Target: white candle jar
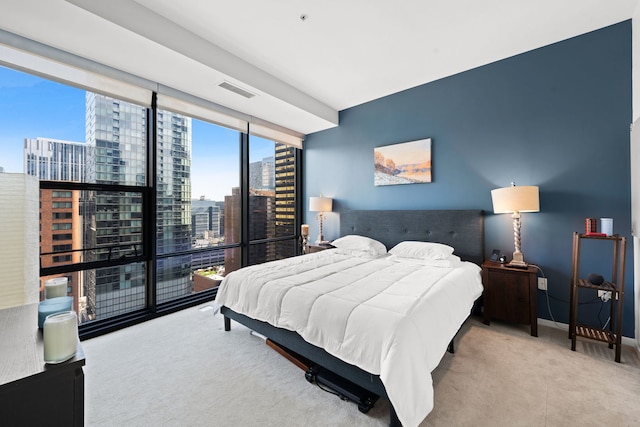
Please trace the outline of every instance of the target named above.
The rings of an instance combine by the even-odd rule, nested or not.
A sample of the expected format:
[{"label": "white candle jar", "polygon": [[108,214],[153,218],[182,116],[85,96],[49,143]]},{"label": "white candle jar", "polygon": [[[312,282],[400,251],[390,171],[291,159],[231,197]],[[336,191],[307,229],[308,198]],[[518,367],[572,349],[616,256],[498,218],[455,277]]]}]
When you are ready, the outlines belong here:
[{"label": "white candle jar", "polygon": [[58,278],[50,279],[46,280],[44,285],[45,291],[45,299],[49,299],[57,297],[62,297],[67,296],[67,292],[68,280],[66,277],[60,277]]},{"label": "white candle jar", "polygon": [[77,316],[74,311],[67,311],[50,315],[46,317],[43,327],[44,355],[44,359],[46,363],[60,363],[69,359],[75,355],[78,343],[78,331]]},{"label": "white candle jar", "polygon": [[603,233],[607,235],[608,236],[612,236],[613,234],[613,218],[600,218],[601,228],[601,233]]}]

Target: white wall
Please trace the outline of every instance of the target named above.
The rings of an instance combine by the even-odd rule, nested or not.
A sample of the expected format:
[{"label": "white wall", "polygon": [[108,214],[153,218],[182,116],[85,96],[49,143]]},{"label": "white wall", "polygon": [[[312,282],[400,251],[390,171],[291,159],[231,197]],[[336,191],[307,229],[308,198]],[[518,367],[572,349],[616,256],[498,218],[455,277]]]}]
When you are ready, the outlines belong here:
[{"label": "white wall", "polygon": [[633,121],[630,144],[632,207],[632,227],[634,254],[634,272],[635,320],[635,328],[636,346],[640,350],[640,293],[639,289],[640,279],[640,170],[640,0],[638,0],[632,22],[632,115]]},{"label": "white wall", "polygon": [[635,336],[638,349],[640,349],[640,293],[638,289],[638,284],[640,284],[640,192],[640,166],[633,167],[633,165],[640,165],[640,119],[637,119],[632,126],[630,142],[631,180],[632,215],[631,218],[634,253],[634,291],[635,301],[634,305],[635,309]]},{"label": "white wall", "polygon": [[632,114],[633,122],[636,122],[639,117],[640,119],[640,0],[638,0],[632,21],[632,99]]}]

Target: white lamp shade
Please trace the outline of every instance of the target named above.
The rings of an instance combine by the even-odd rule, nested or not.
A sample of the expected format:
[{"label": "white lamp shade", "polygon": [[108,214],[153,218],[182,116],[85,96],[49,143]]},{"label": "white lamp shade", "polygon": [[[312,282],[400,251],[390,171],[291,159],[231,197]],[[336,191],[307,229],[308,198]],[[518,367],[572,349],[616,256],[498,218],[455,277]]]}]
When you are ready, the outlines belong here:
[{"label": "white lamp shade", "polygon": [[319,196],[321,197],[309,197],[309,211],[316,212],[332,212],[332,199],[330,198]]},{"label": "white lamp shade", "polygon": [[539,212],[539,188],[536,186],[512,186],[503,188],[495,189],[491,191],[494,213],[532,212]]}]

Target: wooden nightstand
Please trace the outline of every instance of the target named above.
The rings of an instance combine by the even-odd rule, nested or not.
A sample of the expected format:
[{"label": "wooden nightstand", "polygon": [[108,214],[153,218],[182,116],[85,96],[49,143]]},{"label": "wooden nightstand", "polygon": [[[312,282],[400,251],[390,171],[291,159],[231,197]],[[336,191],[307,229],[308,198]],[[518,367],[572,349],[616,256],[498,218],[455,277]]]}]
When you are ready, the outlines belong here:
[{"label": "wooden nightstand", "polygon": [[333,246],[329,246],[313,245],[309,244],[308,247],[308,252],[306,253],[311,253],[323,251],[323,250],[333,248]]},{"label": "wooden nightstand", "polygon": [[511,322],[531,325],[531,335],[537,337],[537,268],[531,265],[526,268],[512,268],[496,262],[486,261],[482,264],[482,274],[484,289],[483,295],[484,307],[484,323],[489,325],[492,318]]}]

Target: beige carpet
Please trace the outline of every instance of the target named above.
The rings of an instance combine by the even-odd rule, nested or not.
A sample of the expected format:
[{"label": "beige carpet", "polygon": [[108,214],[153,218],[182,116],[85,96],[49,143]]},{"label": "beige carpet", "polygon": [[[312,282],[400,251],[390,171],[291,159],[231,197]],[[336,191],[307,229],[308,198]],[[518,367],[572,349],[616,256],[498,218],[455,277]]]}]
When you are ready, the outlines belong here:
[{"label": "beige carpet", "polygon": [[[233,322],[231,332],[224,332],[222,319],[203,306],[189,309],[110,334],[83,342],[87,363],[85,370],[85,425],[91,426],[385,426],[388,422],[388,403],[381,399],[368,414],[359,413],[355,404],[342,401],[306,381],[303,372],[271,349],[260,339],[249,334],[247,329]],[[621,365],[613,362],[613,351],[600,343],[579,340],[577,352],[570,351],[566,331],[540,326],[540,338],[529,337],[527,327],[493,322],[489,328],[472,316],[465,324],[456,341],[456,355],[447,354],[433,374],[435,389],[435,409],[420,426],[640,426],[640,361],[634,349],[624,347]]]}]

